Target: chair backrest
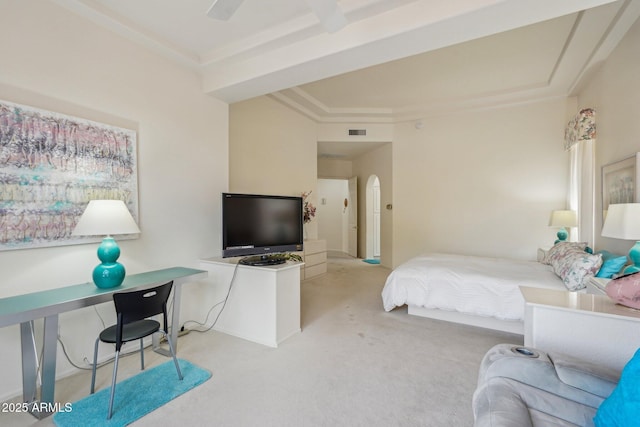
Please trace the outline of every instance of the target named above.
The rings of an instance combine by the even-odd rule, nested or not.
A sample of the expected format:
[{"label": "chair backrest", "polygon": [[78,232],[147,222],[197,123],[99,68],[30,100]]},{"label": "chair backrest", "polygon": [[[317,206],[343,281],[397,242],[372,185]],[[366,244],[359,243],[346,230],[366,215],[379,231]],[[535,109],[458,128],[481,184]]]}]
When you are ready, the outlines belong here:
[{"label": "chair backrest", "polygon": [[153,288],[137,291],[114,293],[113,298],[116,311],[118,318],[118,323],[123,325],[150,317],[159,314],[163,314],[164,320],[164,330],[167,331],[167,323],[166,304],[172,288],[173,281]]}]

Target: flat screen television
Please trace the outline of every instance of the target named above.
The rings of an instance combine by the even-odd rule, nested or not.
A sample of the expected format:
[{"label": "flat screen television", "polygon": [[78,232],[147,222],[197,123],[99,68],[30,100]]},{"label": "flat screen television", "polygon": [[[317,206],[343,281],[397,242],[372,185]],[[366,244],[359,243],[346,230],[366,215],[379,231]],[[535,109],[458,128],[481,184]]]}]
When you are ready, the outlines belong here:
[{"label": "flat screen television", "polygon": [[222,227],[223,257],[245,257],[240,260],[241,264],[258,265],[280,264],[286,261],[281,254],[287,252],[301,251],[303,247],[303,201],[301,197],[228,193],[222,193]]}]

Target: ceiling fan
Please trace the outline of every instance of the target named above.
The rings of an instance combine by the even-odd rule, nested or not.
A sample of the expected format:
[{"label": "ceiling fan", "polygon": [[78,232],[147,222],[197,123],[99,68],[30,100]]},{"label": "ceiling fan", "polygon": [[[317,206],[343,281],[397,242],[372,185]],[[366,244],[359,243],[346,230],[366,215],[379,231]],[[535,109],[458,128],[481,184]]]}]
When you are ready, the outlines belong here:
[{"label": "ceiling fan", "polygon": [[[337,0],[304,0],[312,9],[326,30],[331,33],[338,31],[347,24],[346,18],[338,6]],[[245,0],[214,0],[207,12],[207,15],[212,18],[225,21],[229,20],[243,2]]]}]

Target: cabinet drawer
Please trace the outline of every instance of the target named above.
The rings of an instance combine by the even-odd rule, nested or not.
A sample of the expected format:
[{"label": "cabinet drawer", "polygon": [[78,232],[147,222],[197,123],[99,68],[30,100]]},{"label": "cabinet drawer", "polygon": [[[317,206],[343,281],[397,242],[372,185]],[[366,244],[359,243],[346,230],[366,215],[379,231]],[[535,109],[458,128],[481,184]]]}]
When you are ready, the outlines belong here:
[{"label": "cabinet drawer", "polygon": [[326,241],[324,240],[305,240],[304,243],[304,250],[305,254],[309,254],[321,252],[326,251]]},{"label": "cabinet drawer", "polygon": [[305,279],[307,279],[326,273],[327,269],[327,263],[322,263],[324,264],[320,264],[312,266],[306,266],[304,275]]},{"label": "cabinet drawer", "polygon": [[312,254],[308,254],[304,257],[304,261],[306,266],[313,266],[319,264],[328,262],[327,261],[327,256],[326,252],[322,252],[320,253]]}]

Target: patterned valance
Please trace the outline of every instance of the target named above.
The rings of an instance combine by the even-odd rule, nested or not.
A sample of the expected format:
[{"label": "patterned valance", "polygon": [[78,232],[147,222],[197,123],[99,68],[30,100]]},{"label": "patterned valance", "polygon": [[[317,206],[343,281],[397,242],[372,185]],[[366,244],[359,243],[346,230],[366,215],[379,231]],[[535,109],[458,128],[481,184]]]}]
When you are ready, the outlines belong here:
[{"label": "patterned valance", "polygon": [[589,140],[595,140],[596,136],[595,109],[587,108],[581,110],[568,124],[565,130],[565,145],[564,143],[565,150],[569,150],[573,145],[580,141]]}]

